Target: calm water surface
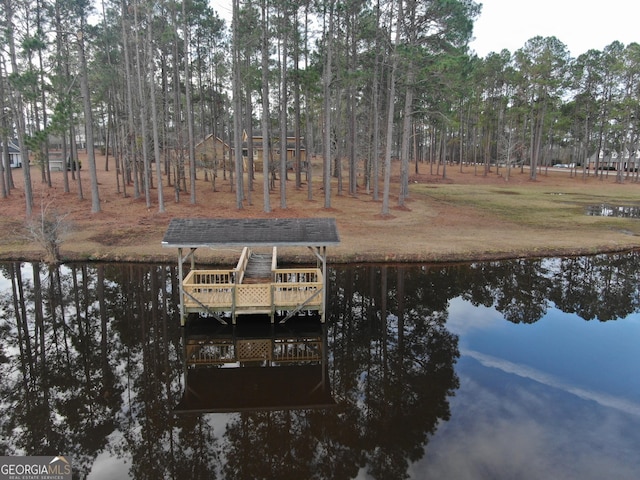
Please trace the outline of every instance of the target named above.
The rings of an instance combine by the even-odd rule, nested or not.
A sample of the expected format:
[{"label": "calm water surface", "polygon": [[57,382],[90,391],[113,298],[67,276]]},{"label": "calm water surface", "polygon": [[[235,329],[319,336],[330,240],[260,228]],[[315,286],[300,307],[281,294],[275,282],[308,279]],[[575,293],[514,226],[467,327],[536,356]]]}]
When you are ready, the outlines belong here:
[{"label": "calm water surface", "polygon": [[329,315],[324,327],[312,318],[296,318],[275,329],[257,321],[243,321],[234,329],[211,322],[194,322],[190,328],[178,327],[176,268],[162,265],[74,264],[54,268],[32,263],[0,263],[0,450],[6,455],[69,455],[80,478],[363,479],[549,479],[636,479],[640,468],[640,294],[640,257],[639,253],[564,259],[520,260],[449,266],[354,266],[330,270]]}]

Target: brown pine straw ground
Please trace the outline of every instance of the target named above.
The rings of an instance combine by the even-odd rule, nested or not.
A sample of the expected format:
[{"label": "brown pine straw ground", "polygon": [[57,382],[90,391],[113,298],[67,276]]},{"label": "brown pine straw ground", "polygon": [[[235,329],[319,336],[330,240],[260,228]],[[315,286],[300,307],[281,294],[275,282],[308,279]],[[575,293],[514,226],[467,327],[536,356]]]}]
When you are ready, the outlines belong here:
[{"label": "brown pine straw ground", "polygon": [[[52,172],[53,187],[42,184],[39,168],[31,169],[34,192],[34,217],[38,218],[44,208],[62,214],[70,228],[61,245],[61,260],[66,262],[84,260],[101,261],[170,262],[176,261],[177,251],[161,247],[161,241],[171,218],[235,218],[336,217],[341,245],[328,248],[329,262],[445,262],[556,255],[572,255],[631,250],[640,247],[640,219],[624,219],[584,215],[585,206],[606,203],[640,205],[640,185],[631,179],[618,183],[613,172],[603,179],[577,174],[573,177],[568,169],[541,172],[535,182],[530,180],[528,170],[512,169],[507,180],[505,168],[496,174],[495,168],[485,176],[483,166],[447,166],[444,178],[442,168],[420,163],[418,175],[411,164],[410,194],[404,207],[398,207],[398,164],[394,164],[391,186],[390,215],[381,216],[382,180],[380,184],[380,200],[374,202],[372,194],[365,191],[361,175],[356,197],[349,195],[346,172],[344,176],[344,195],[337,196],[337,181],[333,179],[331,209],[324,208],[320,157],[314,162],[313,199],[308,201],[306,183],[299,191],[295,187],[295,174],[291,171],[287,183],[287,208],[280,208],[279,182],[270,195],[272,213],[264,213],[262,175],[257,172],[251,204],[247,199],[242,210],[236,209],[236,198],[228,179],[217,178],[217,192],[205,181],[203,172],[198,172],[195,205],[191,204],[189,192],[181,192],[180,202],[176,204],[173,187],[164,186],[166,213],[159,213],[156,188],[152,190],[153,205],[148,209],[144,198],[133,199],[133,184],[127,187],[128,198],[118,192],[112,159],[110,172],[104,169],[104,157],[97,158],[101,212],[92,215],[89,172],[85,161],[81,172],[84,200],[79,200],[77,184],[72,182],[70,193],[63,193],[63,172]],[[7,199],[0,198],[0,260],[42,260],[45,251],[27,235],[22,172],[18,169],[13,171],[16,188]],[[198,260],[204,263],[223,264],[237,258],[238,251],[198,251]],[[287,261],[309,261],[308,251],[282,251]]]}]

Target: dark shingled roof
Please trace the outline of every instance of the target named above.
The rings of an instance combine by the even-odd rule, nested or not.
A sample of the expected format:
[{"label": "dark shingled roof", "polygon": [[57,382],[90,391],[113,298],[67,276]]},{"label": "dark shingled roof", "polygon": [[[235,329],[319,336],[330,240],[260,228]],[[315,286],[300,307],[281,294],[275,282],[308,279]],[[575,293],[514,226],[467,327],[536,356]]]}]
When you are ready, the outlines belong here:
[{"label": "dark shingled roof", "polygon": [[334,218],[246,219],[172,219],[163,239],[162,247],[184,248],[235,246],[323,246],[336,245],[340,242]]}]

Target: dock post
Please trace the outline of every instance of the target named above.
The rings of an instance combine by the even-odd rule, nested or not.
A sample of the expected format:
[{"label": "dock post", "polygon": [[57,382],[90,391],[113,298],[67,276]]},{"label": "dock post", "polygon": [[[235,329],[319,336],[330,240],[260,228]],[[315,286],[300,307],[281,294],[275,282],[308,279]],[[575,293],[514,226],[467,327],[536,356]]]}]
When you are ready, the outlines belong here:
[{"label": "dock post", "polygon": [[271,324],[274,324],[275,320],[275,285],[272,283],[270,286],[270,320]]},{"label": "dock post", "polygon": [[322,247],[322,252],[321,256],[322,260],[322,266],[323,284],[322,289],[321,310],[322,308],[321,315],[321,323],[325,323],[325,316],[327,297],[327,276],[326,259],[327,255],[326,251],[326,247]]},{"label": "dock post", "polygon": [[183,263],[182,248],[178,248],[178,267],[179,289],[179,310],[181,326],[184,327],[186,322],[185,314],[184,309],[184,301],[183,278]]},{"label": "dock post", "polygon": [[236,298],[237,286],[235,283],[232,287],[232,302],[231,311],[232,321],[232,325],[236,325]]}]

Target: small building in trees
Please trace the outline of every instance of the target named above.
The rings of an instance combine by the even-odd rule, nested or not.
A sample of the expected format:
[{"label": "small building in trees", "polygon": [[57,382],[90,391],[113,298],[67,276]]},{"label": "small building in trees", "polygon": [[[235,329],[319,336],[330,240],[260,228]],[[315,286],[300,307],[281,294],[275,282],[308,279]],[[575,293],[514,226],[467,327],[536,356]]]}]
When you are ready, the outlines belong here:
[{"label": "small building in trees", "polygon": [[[7,143],[7,147],[9,158],[9,164],[10,168],[18,168],[22,166],[22,159],[20,147],[18,145],[16,140],[9,140]],[[0,142],[0,146],[4,156],[4,144]],[[5,163],[2,164],[6,165]]]},{"label": "small building in trees", "polygon": [[[281,143],[279,136],[272,136],[269,142],[269,146],[265,146],[262,135],[254,135],[252,139],[254,166],[255,171],[262,172],[262,168],[265,151],[269,152],[269,159],[272,164],[279,164],[280,160]],[[291,168],[295,168],[296,150],[296,137],[294,133],[288,132],[286,140],[286,159]],[[300,160],[303,165],[306,164],[307,158],[304,137],[299,137]],[[249,139],[246,131],[243,131],[242,141],[243,157],[248,157]]]},{"label": "small building in trees", "polygon": [[213,134],[209,134],[205,139],[195,145],[195,157],[197,166],[203,168],[214,169],[226,163],[229,159],[229,155],[231,151],[231,147],[221,139]]},{"label": "small building in trees", "polygon": [[[211,169],[219,166],[226,165],[229,160],[233,158],[234,148],[215,135],[211,134],[195,146],[195,154],[198,167]],[[253,135],[252,140],[254,167],[254,171],[262,172],[264,152],[268,151],[270,155],[269,159],[272,165],[279,165],[280,159],[280,136],[272,136],[269,144],[271,148],[265,148],[262,135]],[[296,148],[296,136],[292,133],[288,133],[286,141],[287,161],[290,169],[295,168]],[[246,131],[243,131],[242,142],[242,156],[244,160],[244,167],[246,172],[246,160],[248,157],[248,151],[250,143]],[[300,137],[300,160],[303,165],[306,165],[306,150],[303,137]]]}]

